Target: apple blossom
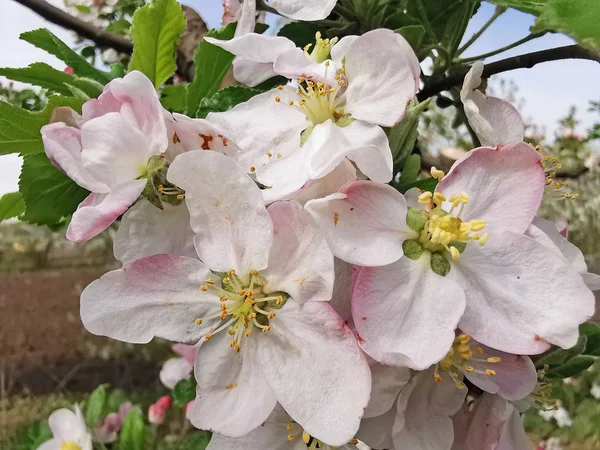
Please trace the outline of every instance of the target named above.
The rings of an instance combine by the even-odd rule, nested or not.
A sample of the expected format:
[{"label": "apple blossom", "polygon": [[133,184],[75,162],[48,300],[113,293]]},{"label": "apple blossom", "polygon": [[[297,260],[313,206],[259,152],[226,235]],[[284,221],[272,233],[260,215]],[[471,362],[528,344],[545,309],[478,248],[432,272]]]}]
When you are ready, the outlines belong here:
[{"label": "apple blossom", "polygon": [[101,426],[96,428],[94,431],[94,437],[98,442],[105,443],[111,443],[117,440],[119,431],[121,430],[123,423],[127,414],[133,407],[132,402],[125,402],[120,405],[117,413],[109,413],[105,418]]},{"label": "apple blossom", "polygon": [[175,344],[172,348],[174,352],[178,353],[182,357],[175,358],[171,358],[165,362],[159,374],[159,378],[163,385],[172,390],[178,382],[187,379],[193,370],[196,353],[196,347],[182,344]]},{"label": "apple blossom", "polygon": [[134,343],[148,342],[155,336],[185,343],[199,343],[195,366],[198,400],[194,402],[190,415],[193,425],[232,437],[241,437],[264,422],[278,402],[312,436],[331,445],[341,445],[353,438],[368,400],[370,388],[370,371],[353,335],[343,321],[325,301],[331,298],[333,285],[333,256],[310,216],[297,203],[276,203],[265,209],[260,190],[234,161],[216,152],[193,151],[178,156],[169,168],[168,180],[185,190],[199,260],[180,256],[158,255],[139,259],[105,275],[86,288],[81,297],[81,319],[90,332]]},{"label": "apple blossom", "polygon": [[[405,198],[375,183],[359,181],[324,199],[308,201],[306,208],[319,221],[337,257],[350,259],[352,263],[381,266],[360,268],[352,298],[353,317],[362,347],[370,356],[385,364],[405,365],[417,369],[423,369],[443,358],[454,339],[456,327],[489,347],[513,354],[536,354],[547,350],[552,344],[567,348],[575,345],[578,335],[578,325],[592,316],[594,307],[593,295],[579,275],[561,255],[524,235],[535,216],[544,190],[545,177],[538,153],[527,144],[517,143],[495,148],[479,148],[466,154],[439,183],[435,193],[425,192],[410,200],[410,209]],[[443,173],[433,170],[435,176],[442,177]]]},{"label": "apple blossom", "polygon": [[43,443],[37,450],[92,450],[92,438],[87,429],[84,418],[78,405],[74,405],[75,412],[65,408],[54,411],[48,418],[48,424],[53,435],[53,438]]},{"label": "apple blossom", "polygon": [[256,180],[266,187],[263,191],[266,202],[294,197],[315,180],[322,179],[347,159],[353,161],[361,172],[374,181],[389,182],[392,176],[392,158],[388,140],[381,126],[392,126],[402,118],[407,104],[415,96],[420,71],[418,61],[408,43],[398,34],[386,29],[377,29],[358,37],[349,35],[331,48],[333,60],[344,61],[344,66],[337,68],[336,83],[331,85],[300,78],[294,83],[258,95],[226,112],[209,114],[207,119],[221,128],[243,151],[239,156],[239,163],[248,172],[256,174]]}]

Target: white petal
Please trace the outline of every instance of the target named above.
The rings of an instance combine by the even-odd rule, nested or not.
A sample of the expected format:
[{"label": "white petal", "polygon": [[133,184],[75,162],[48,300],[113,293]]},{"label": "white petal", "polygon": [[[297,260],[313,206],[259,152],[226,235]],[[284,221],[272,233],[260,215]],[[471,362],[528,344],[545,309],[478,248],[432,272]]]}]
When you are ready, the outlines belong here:
[{"label": "white petal", "polygon": [[523,141],[524,137],[524,123],[517,109],[509,103],[499,98],[487,96],[477,89],[480,85],[484,66],[483,62],[477,61],[471,68],[465,78],[460,95],[468,121],[483,146],[492,146]]},{"label": "white petal", "polygon": [[63,441],[56,438],[54,438],[45,442],[38,447],[37,450],[61,450],[61,446],[63,442]]},{"label": "white petal", "polygon": [[80,186],[92,192],[103,193],[108,192],[109,188],[103,183],[96,180],[84,167],[81,158],[82,145],[81,144],[81,132],[79,129],[67,126],[63,122],[47,124],[41,130],[41,134],[46,154],[53,164],[65,173]]},{"label": "white petal", "polygon": [[268,281],[264,287],[265,292],[283,291],[287,293],[296,301],[301,303],[309,301],[323,301],[330,300],[332,295],[334,278],[334,267],[333,256],[317,225],[309,214],[297,202],[279,202],[269,206],[268,211],[273,223],[273,243],[269,257],[268,268],[262,273]]},{"label": "white petal", "polygon": [[300,424],[309,434],[331,445],[343,445],[353,438],[359,426],[360,419],[367,404],[371,387],[371,380],[369,368],[350,330],[332,308],[324,302],[308,302],[300,306],[290,298],[271,323],[271,330],[263,338],[258,350],[262,369],[278,400],[294,420]]},{"label": "white petal", "polygon": [[385,413],[376,417],[367,418],[362,420],[360,427],[356,435],[356,437],[372,448],[377,449],[388,449],[393,448],[392,435],[392,431],[397,412],[395,404],[396,397],[393,398],[394,406]]},{"label": "white petal", "polygon": [[[74,412],[66,408],[62,408],[54,411],[48,418],[48,424],[52,432],[54,437],[62,441],[67,441],[71,440],[76,441],[81,437],[82,426],[80,420]],[[85,430],[85,424],[83,426]]]},{"label": "white petal", "polygon": [[391,127],[401,120],[404,115],[406,107],[416,94],[419,80],[420,68],[418,60],[411,47],[401,35],[390,30],[384,29],[377,29],[365,33],[352,44],[346,56],[346,73],[348,80],[348,87],[345,94],[347,102],[345,110],[356,119],[363,120],[375,124]]},{"label": "white petal", "polygon": [[255,26],[256,20],[256,0],[244,0],[241,6],[240,16],[236,27],[235,33],[235,37],[244,35],[253,31]]},{"label": "white petal", "polygon": [[106,229],[137,200],[142,192],[147,181],[145,178],[138,180],[131,180],[113,187],[108,194],[98,194],[92,193],[82,202],[81,202],[73,215],[66,234],[67,239],[76,242],[83,242],[97,235]]},{"label": "white petal", "polygon": [[284,37],[278,36],[270,36],[254,33],[250,33],[226,41],[208,37],[203,38],[208,42],[246,60],[258,63],[274,63],[278,56],[285,52],[296,48],[295,44],[290,40]]},{"label": "white petal", "polygon": [[530,446],[528,437],[525,431],[522,419],[517,409],[509,405],[510,415],[503,429],[497,449],[498,450],[529,450]]},{"label": "white petal", "polygon": [[351,47],[356,41],[361,36],[355,35],[349,35],[340,39],[331,49],[331,56],[336,65],[340,65],[348,53]]},{"label": "white petal", "polygon": [[576,344],[578,337],[578,325],[590,318],[594,311],[594,295],[585,285],[580,276],[563,258],[552,250],[523,235],[494,229],[490,231],[490,239],[484,247],[469,244],[450,272],[465,291],[467,305],[459,326],[464,332],[485,345],[508,353],[521,354],[538,354],[548,349],[551,343],[567,349]]},{"label": "white petal", "polygon": [[469,152],[454,164],[452,168],[440,182],[436,190],[443,193],[448,199],[453,195],[457,195],[464,191],[469,195],[469,202],[465,207],[464,212],[461,216],[461,220],[486,220],[490,226],[500,227],[521,233],[525,231],[533,219],[542,199],[545,182],[545,174],[540,162],[540,154],[524,142],[500,147],[495,149],[483,147]]},{"label": "white petal", "polygon": [[360,269],[353,293],[352,302],[353,317],[363,350],[376,360],[384,364],[410,367],[418,370],[422,370],[439,361],[445,356],[455,337],[454,331],[463,313],[465,306],[465,297],[460,286],[447,276],[443,277],[434,273],[430,267],[430,255],[426,252],[417,261],[404,257],[389,266]]},{"label": "white petal", "polygon": [[370,366],[372,378],[372,384],[371,397],[368,405],[365,410],[364,419],[379,416],[388,412],[394,406],[399,393],[407,384],[411,378],[412,374],[408,368],[404,367],[387,366],[374,361]]},{"label": "white petal", "polygon": [[266,205],[278,200],[286,200],[294,198],[312,183],[308,174],[308,155],[301,147],[294,152],[284,158],[276,159],[259,170],[256,177],[258,181],[266,187],[261,191]]},{"label": "white petal", "polygon": [[267,422],[262,426],[260,426],[245,436],[238,438],[228,438],[214,433],[206,449],[207,450],[292,450],[297,441],[301,441],[301,436],[295,436],[296,442],[290,442],[287,437],[287,431],[283,425],[278,425]]},{"label": "white petal", "polygon": [[280,54],[277,58],[273,67],[274,71],[278,74],[290,79],[294,79],[303,78],[332,85],[335,83],[336,70],[331,65],[331,61],[316,63],[306,55],[302,49],[298,48],[294,48]]},{"label": "white petal", "polygon": [[228,344],[232,337],[226,331],[218,332],[209,342],[203,342],[198,350],[194,370],[197,383],[197,396],[190,413],[190,420],[195,427],[216,432],[226,436],[238,438],[244,436],[261,425],[273,410],[276,403],[275,395],[267,383],[256,358],[256,346],[261,346],[265,344],[263,336],[252,336],[243,340],[241,352],[236,353]]},{"label": "white petal", "polygon": [[294,197],[294,200],[303,205],[310,200],[322,198],[339,191],[342,186],[357,180],[357,172],[353,165],[348,159],[344,159],[337,167],[323,178],[309,182],[303,190],[299,194]]},{"label": "white petal", "polygon": [[270,2],[273,7],[282,15],[292,19],[306,21],[314,21],[324,19],[330,14],[338,0],[271,0]]},{"label": "white petal", "polygon": [[215,278],[209,270],[199,261],[189,258],[164,255],[157,255],[134,261],[121,269],[111,271],[89,285],[81,294],[81,315],[82,321],[87,330],[96,335],[103,335],[127,342],[136,343],[147,343],[155,336],[186,343],[196,343],[218,319],[206,320],[200,326],[196,324],[195,320],[219,311],[220,305],[218,297],[208,292],[203,292],[199,288],[207,278]]},{"label": "white petal", "polygon": [[347,262],[364,266],[377,266],[390,264],[398,260],[403,254],[402,245],[404,240],[416,238],[417,233],[409,229],[406,223],[407,208],[405,199],[398,191],[387,185],[366,181],[357,181],[342,188],[340,193],[333,194],[325,198],[308,202],[305,207],[313,216],[326,236],[334,254],[339,258]]},{"label": "white petal", "polygon": [[233,62],[233,77],[240,83],[250,87],[254,87],[276,76],[277,74],[273,69],[273,63],[271,62],[263,63],[254,61],[240,57],[236,57]]},{"label": "white petal", "polygon": [[109,113],[101,117],[96,118],[84,124],[82,128],[82,141],[83,149],[81,157],[84,168],[96,179],[111,187],[118,184],[141,177],[149,159],[152,155],[149,150],[149,142],[141,130],[131,126],[119,113]]},{"label": "white petal", "polygon": [[261,270],[267,267],[269,251],[272,241],[272,224],[263,202],[260,190],[235,162],[219,153],[203,151],[193,151],[179,155],[171,165],[167,175],[169,181],[185,190],[186,203],[190,212],[192,229],[196,232],[195,245],[199,256],[212,270],[225,272],[233,268],[243,277],[252,269]]},{"label": "white petal", "polygon": [[185,204],[175,206],[164,202],[162,211],[145,199],[141,199],[124,214],[121,223],[114,239],[113,246],[115,258],[124,264],[143,257],[159,254],[168,254],[178,256],[197,257],[193,242],[194,234],[190,226],[190,216]]},{"label": "white petal", "polygon": [[178,382],[187,379],[193,369],[193,365],[188,362],[185,358],[171,358],[164,363],[159,374],[159,378],[162,384],[169,389],[173,389]]},{"label": "white petal", "polygon": [[[275,89],[253,97],[249,101],[239,104],[227,112],[219,113],[210,113],[207,119],[220,127],[230,139],[234,141],[243,150],[239,157],[240,165],[249,173],[253,166],[259,175],[261,168],[270,163],[281,159],[300,149],[300,134],[309,124],[304,114],[288,105],[285,99],[297,97],[294,88],[288,86],[282,91]],[[275,101],[276,97],[280,97],[280,102]]]}]

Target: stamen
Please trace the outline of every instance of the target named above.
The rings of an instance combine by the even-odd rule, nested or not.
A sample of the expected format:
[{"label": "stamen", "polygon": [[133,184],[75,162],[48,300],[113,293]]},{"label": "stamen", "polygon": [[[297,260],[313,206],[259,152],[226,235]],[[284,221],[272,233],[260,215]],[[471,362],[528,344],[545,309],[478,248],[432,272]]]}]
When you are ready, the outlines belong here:
[{"label": "stamen", "polygon": [[436,167],[432,166],[430,170],[430,172],[432,177],[437,179],[440,180],[445,176],[445,174],[442,170],[438,170]]}]

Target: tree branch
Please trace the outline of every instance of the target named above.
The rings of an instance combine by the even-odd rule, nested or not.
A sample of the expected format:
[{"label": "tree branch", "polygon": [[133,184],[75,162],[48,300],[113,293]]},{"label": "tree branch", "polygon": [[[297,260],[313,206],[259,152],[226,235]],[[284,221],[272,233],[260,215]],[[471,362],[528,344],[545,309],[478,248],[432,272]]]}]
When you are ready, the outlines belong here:
[{"label": "tree branch", "polygon": [[[589,50],[579,45],[566,46],[529,53],[508,58],[485,65],[482,77],[487,78],[493,75],[504,72],[521,68],[531,68],[539,63],[558,60],[569,59],[582,59],[600,62],[600,53]],[[469,69],[468,65],[467,67],[463,67],[457,72],[447,77],[424,88],[418,95],[418,100],[422,102],[428,98],[438,94],[443,91],[462,84],[463,80]]]},{"label": "tree branch", "polygon": [[133,45],[131,41],[125,37],[109,32],[77,18],[62,10],[48,3],[44,0],[14,0],[17,2],[30,9],[49,21],[64,28],[74,31],[81,36],[94,42],[100,47],[111,48],[124,53],[132,53],[133,49]]}]

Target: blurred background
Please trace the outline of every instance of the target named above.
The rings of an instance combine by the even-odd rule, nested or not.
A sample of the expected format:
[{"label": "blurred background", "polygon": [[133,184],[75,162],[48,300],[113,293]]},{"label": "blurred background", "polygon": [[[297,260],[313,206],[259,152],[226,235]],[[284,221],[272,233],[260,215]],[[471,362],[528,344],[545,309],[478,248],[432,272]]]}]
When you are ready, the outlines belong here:
[{"label": "blurred background", "polygon": [[[112,255],[112,241],[117,225],[87,243],[75,244],[64,239],[64,229],[53,230],[23,223],[13,219],[0,224],[0,448],[33,449],[48,437],[44,420],[53,409],[84,400],[100,384],[109,384],[114,394],[146,405],[167,390],[157,381],[161,364],[173,355],[167,342],[157,342],[144,346],[125,344],[91,335],[84,330],[79,320],[79,295],[87,284],[110,269],[118,266]],[[491,77],[487,92],[511,101],[527,119],[527,141],[542,147],[544,154],[557,158],[562,166],[557,172],[557,180],[571,182],[569,191],[580,194],[576,200],[545,198],[540,214],[561,224],[568,223],[569,239],[584,252],[590,271],[600,274],[600,65],[593,61],[566,60],[540,64],[531,69],[520,69]],[[530,411],[525,418],[533,448],[600,449],[600,362],[579,376],[553,382],[552,394],[559,402],[559,408],[551,411]],[[99,67],[128,61],[129,55],[98,47],[70,31],[46,21],[30,9],[12,0],[2,0],[0,19],[0,67],[22,67],[41,60],[61,70],[65,69],[64,63],[20,40],[19,33],[44,26]],[[417,144],[425,169],[433,165],[445,170],[472,146],[468,130],[463,126],[453,127],[454,116],[450,110],[432,106],[421,121],[421,133]],[[87,22],[118,34],[127,34],[132,14],[145,0],[50,0],[52,4]],[[527,35],[534,17],[509,9],[462,55],[463,60],[505,46]],[[182,0],[187,7],[189,48],[193,51],[205,30],[220,27],[223,10],[220,0]],[[44,93],[37,88],[0,77],[0,99],[35,111],[44,100]],[[550,33],[484,61],[492,61],[514,55],[574,43],[566,35]],[[10,155],[0,158],[0,195],[17,190],[21,158]],[[465,40],[482,27],[494,13],[495,6],[483,2],[467,29]],[[266,33],[275,34],[285,21],[268,13],[262,19],[271,26]]]}]

